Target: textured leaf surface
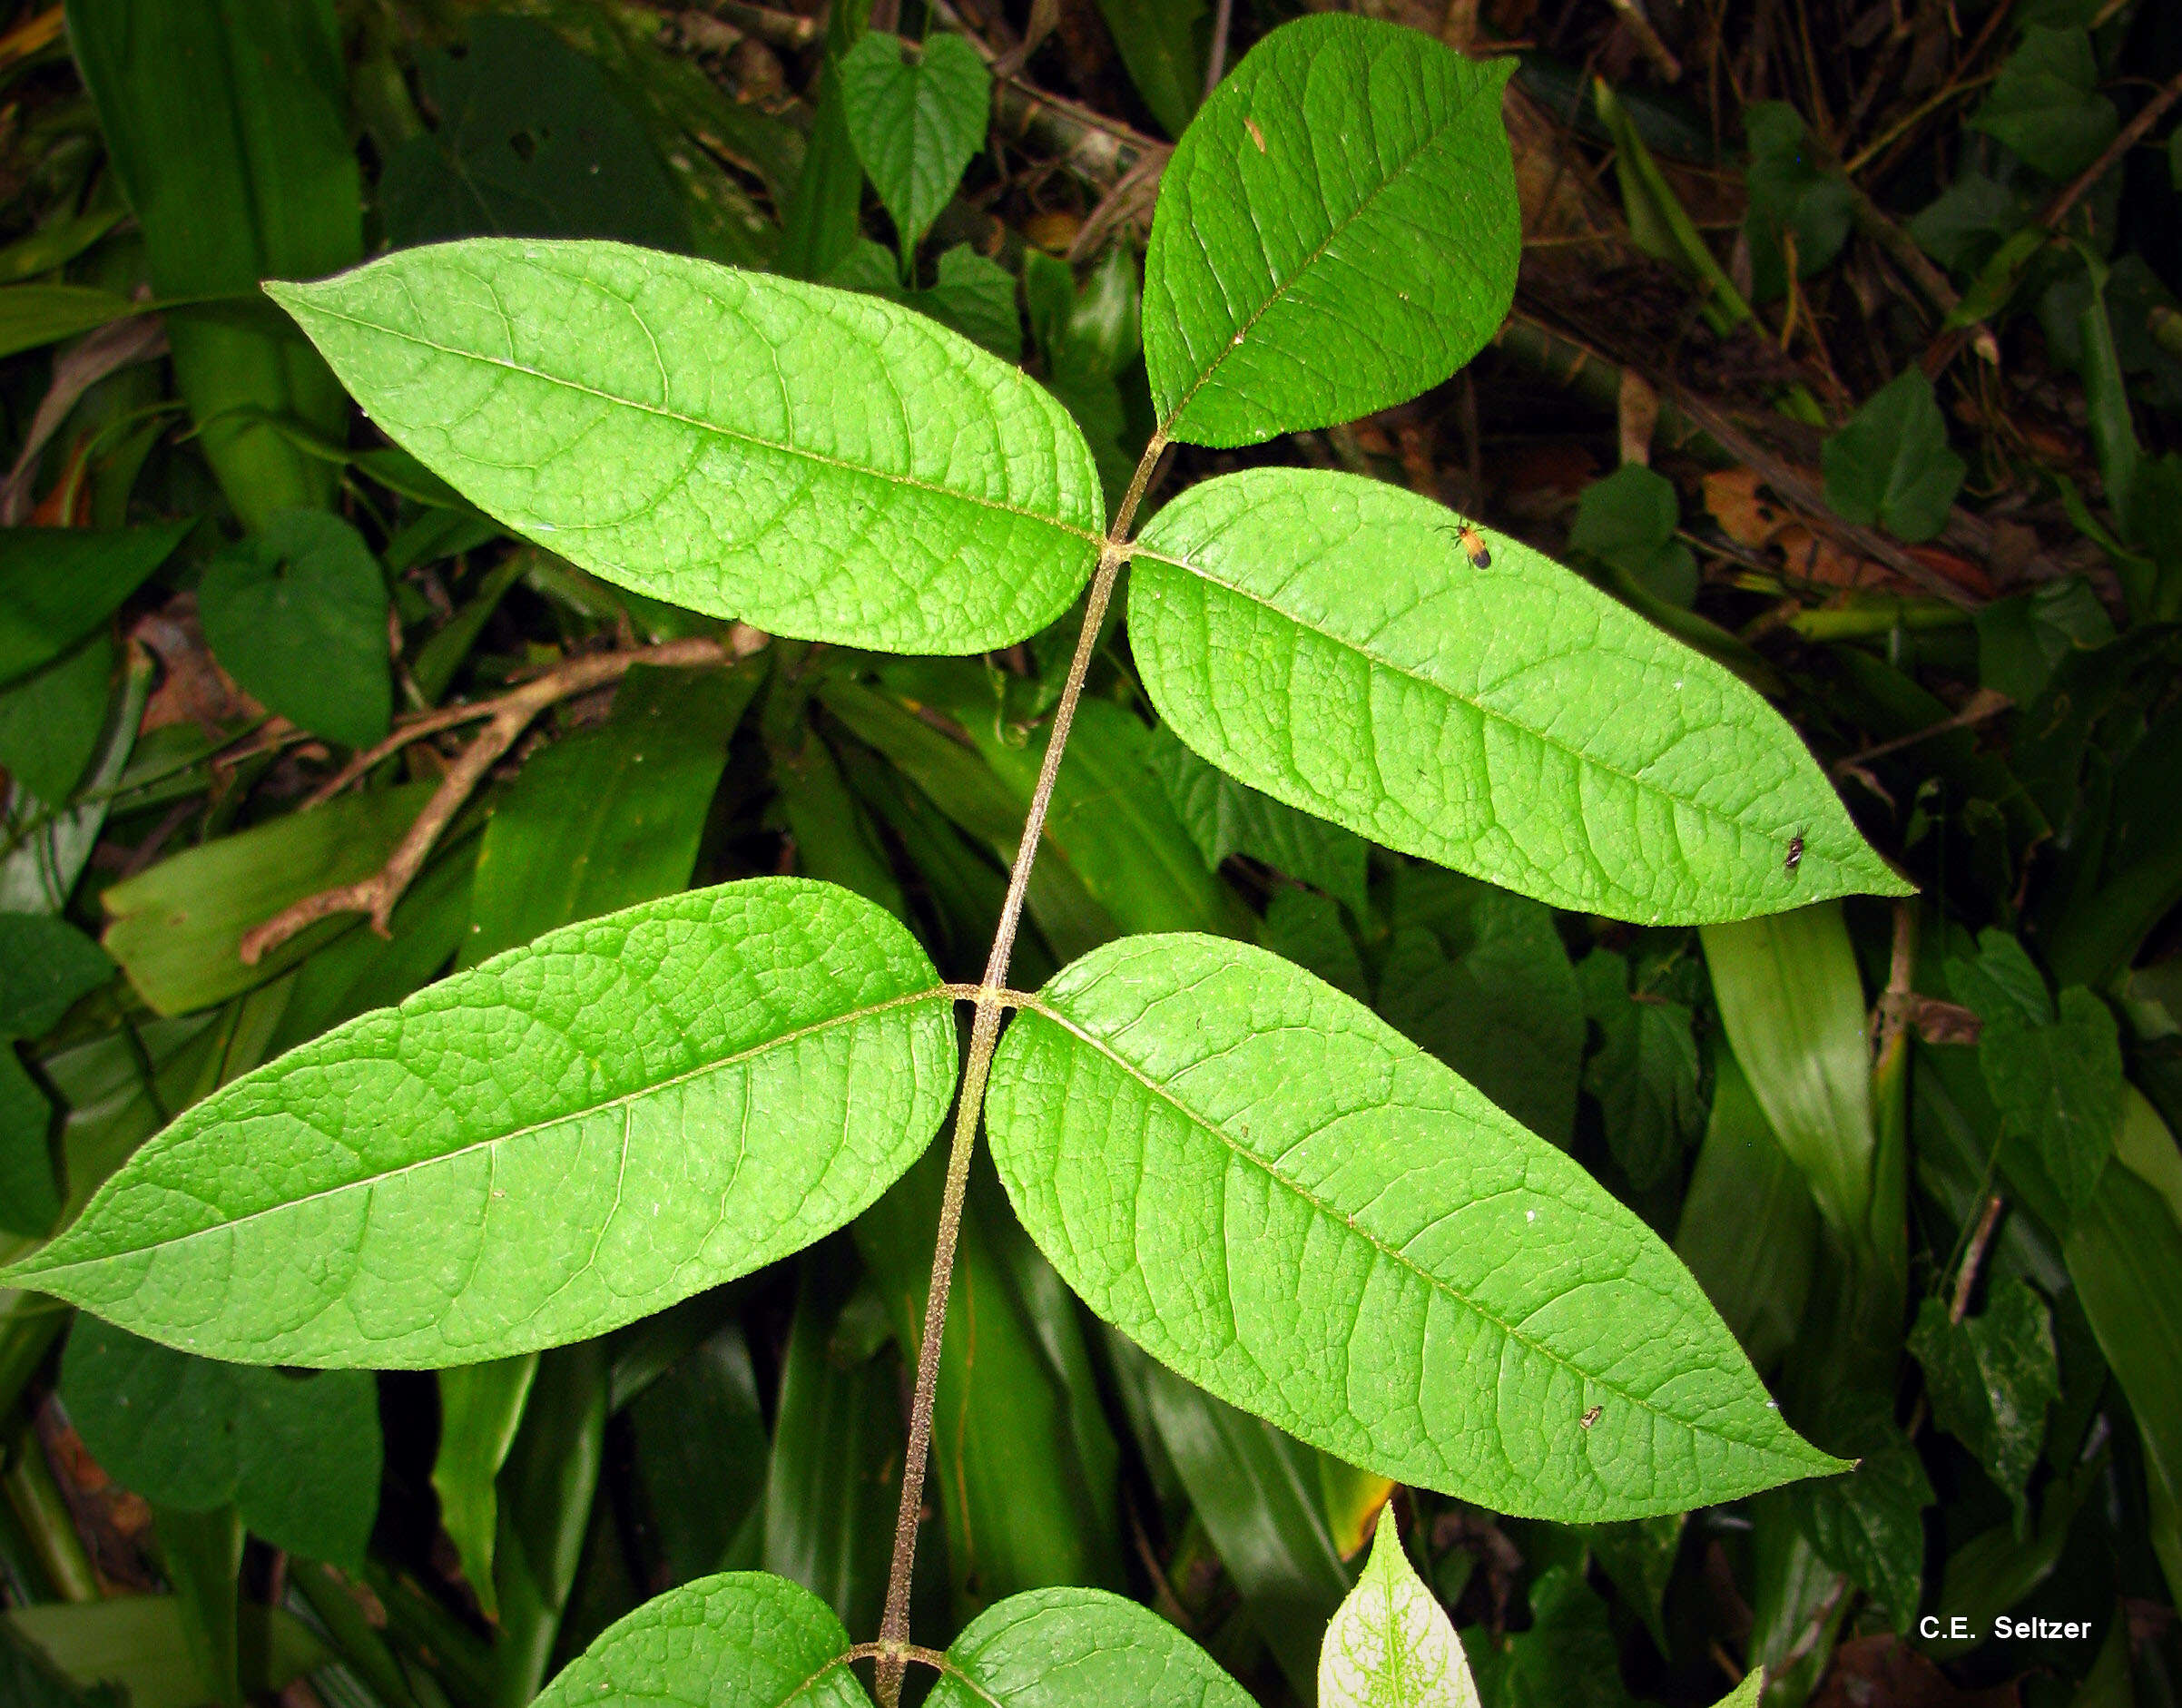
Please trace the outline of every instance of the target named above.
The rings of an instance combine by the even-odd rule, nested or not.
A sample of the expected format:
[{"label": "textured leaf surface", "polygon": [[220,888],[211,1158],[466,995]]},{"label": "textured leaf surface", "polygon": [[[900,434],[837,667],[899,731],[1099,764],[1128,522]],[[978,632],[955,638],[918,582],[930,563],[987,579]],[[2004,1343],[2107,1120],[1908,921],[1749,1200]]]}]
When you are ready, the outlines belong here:
[{"label": "textured leaf surface", "polygon": [[1770,912],[1847,892],[1907,893],[1863,839],[1795,733],[1747,685],[1521,543],[1490,535],[1490,567],[1478,568],[1458,541],[1451,513],[1401,488],[1343,474],[1265,468],[1194,486],[1145,526],[1131,571],[1130,642],[1148,690],[1167,724],[1196,751],[1255,788],[1385,843],[1565,908],[1649,923],[1687,923]]},{"label": "textured leaf surface", "polygon": [[947,998],[923,954],[890,916],[831,886],[776,878],[682,895],[562,930],[308,1044],[190,1110],[130,1160],[64,1233],[10,1274],[170,1345],[248,1362],[412,1368],[472,1361],[595,1335],[798,1249],[865,1208],[927,1144],[954,1089],[956,1042]]},{"label": "textured leaf surface", "polygon": [[56,1025],[78,999],[113,977],[115,965],[99,947],[73,925],[54,915],[0,913],[0,1039],[35,1038]]},{"label": "textured leaf surface", "polygon": [[919,45],[882,31],[865,34],[841,60],[839,70],[844,114],[858,156],[896,224],[903,251],[911,251],[948,201],[968,163],[984,139],[990,95],[991,76],[967,38],[949,33],[934,33]]},{"label": "textured leaf surface", "polygon": [[1094,567],[1105,509],[1093,458],[1063,407],[1031,380],[914,311],[873,298],[606,243],[476,240],[397,253],[320,284],[271,286],[375,420],[422,461],[510,527],[619,584],[713,615],[741,618],[779,633],[906,652],[970,653],[1024,638],[1064,610]]},{"label": "textured leaf surface", "polygon": [[928,1702],[934,1708],[1117,1708],[1121,1704],[1142,1704],[1145,1708],[1248,1708],[1251,1697],[1177,1627],[1145,1606],[1097,1590],[1057,1586],[1013,1596],[989,1609],[960,1634],[946,1653],[946,1666]]},{"label": "textured leaf surface", "polygon": [[735,1573],[703,1578],[657,1596],[608,1628],[536,1698],[537,1708],[595,1708],[598,1704],[655,1704],[665,1708],[870,1708],[870,1700],[844,1661],[850,1641],[838,1616],[810,1591],[768,1573]]},{"label": "textured leaf surface", "polygon": [[1162,1361],[1211,1391],[1353,1463],[1509,1512],[1587,1521],[1683,1509],[1835,1468],[1787,1429],[1692,1278],[1648,1231],[1564,1154],[1538,1139],[1358,1004],[1263,951],[1214,938],[1137,937],[1097,950],[1064,971],[1011,1026],[996,1061],[987,1117],[997,1163],[1025,1224],[1080,1296]]},{"label": "textured leaf surface", "polygon": [[1144,330],[1146,364],[1159,422],[1173,437],[1228,447],[1354,418],[1434,386],[1471,357],[1499,325],[1512,297],[1519,245],[1518,206],[1499,95],[1514,62],[1467,60],[1415,30],[1343,16],[1292,23],[1262,40],[1197,113],[1164,173],[1146,260]]},{"label": "textured leaf surface", "polygon": [[1382,1516],[1365,1571],[1327,1629],[1320,1664],[1318,1708],[1478,1708],[1479,1695],[1460,1644],[1444,1610],[1416,1574],[1401,1546],[1391,1513]]}]

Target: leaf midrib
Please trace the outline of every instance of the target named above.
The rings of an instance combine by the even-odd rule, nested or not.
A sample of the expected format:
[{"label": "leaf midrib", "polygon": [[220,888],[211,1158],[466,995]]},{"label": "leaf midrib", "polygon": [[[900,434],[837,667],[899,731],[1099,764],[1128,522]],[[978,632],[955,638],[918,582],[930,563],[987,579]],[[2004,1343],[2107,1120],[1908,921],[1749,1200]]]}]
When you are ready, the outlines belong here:
[{"label": "leaf midrib", "polygon": [[[844,459],[631,398],[512,360],[451,346],[396,327],[349,314],[320,302],[299,299],[309,311],[455,358],[489,366],[734,442],[838,470],[1041,524],[1071,539],[1103,547],[1104,535],[1077,527],[1044,512],[988,499],[957,488]],[[572,531],[595,531],[590,525],[570,524]]]},{"label": "leaf midrib", "polygon": [[[1354,653],[1371,665],[1397,675],[1458,703],[1575,761],[1578,765],[1618,779],[1636,790],[1674,806],[1684,806],[1714,821],[1749,834],[1754,828],[1729,811],[1691,797],[1678,795],[1641,776],[1592,756],[1570,743],[1416,669],[1386,657],[1362,643],[1334,633],[1281,606],[1271,598],[1211,573],[1201,565],[1136,544],[1131,556],[1148,559],[1183,572],[1271,613],[1336,647]],[[1843,876],[1847,870],[1839,860],[1819,849],[1806,849],[1806,860],[1815,854],[1818,861]],[[1638,893],[1617,884],[1627,894]]]},{"label": "leaf midrib", "polygon": [[[1701,1421],[1678,1417],[1658,1405],[1585,1369],[1487,1310],[1452,1284],[1437,1276],[1282,1172],[1270,1162],[1241,1145],[1095,1034],[1089,1032],[1038,996],[1027,996],[1022,1007],[1050,1020],[1116,1064],[1152,1094],[1181,1114],[1192,1125],[1208,1134],[1324,1217],[1341,1223],[1386,1258],[1545,1360],[1573,1374],[1585,1382],[1667,1421],[1771,1457],[1787,1457],[1778,1449],[1710,1429]],[[1410,1046],[1410,1054],[1420,1056],[1427,1053]]]},{"label": "leaf midrib", "polygon": [[[12,1271],[23,1275],[54,1275],[91,1264],[111,1262],[146,1252],[173,1248],[211,1234],[230,1232],[258,1220],[357,1190],[374,1188],[409,1173],[616,1109],[631,1110],[641,1100],[752,1060],[772,1051],[831,1030],[930,1000],[956,1000],[958,987],[937,985],[818,1021],[638,1088],[574,1110],[471,1142],[395,1167],[220,1221],[213,1225],[120,1251],[103,1252],[37,1268],[44,1252],[34,1253]],[[109,1189],[103,1187],[78,1218],[78,1226],[85,1224]],[[127,1184],[117,1178],[110,1186]]]}]

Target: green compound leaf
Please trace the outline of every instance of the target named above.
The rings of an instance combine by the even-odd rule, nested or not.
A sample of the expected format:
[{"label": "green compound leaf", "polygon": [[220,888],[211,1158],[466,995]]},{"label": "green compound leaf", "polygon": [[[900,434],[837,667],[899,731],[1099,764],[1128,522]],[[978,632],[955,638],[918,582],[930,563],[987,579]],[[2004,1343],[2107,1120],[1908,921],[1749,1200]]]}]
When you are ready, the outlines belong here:
[{"label": "green compound leaf", "polygon": [[1500,96],[1514,61],[1473,62],[1414,30],[1351,17],[1320,16],[1283,25],[1258,44],[1198,112],[1165,171],[1146,259],[1144,323],[1145,359],[1159,424],[1173,438],[1225,447],[1354,418],[1436,385],[1472,356],[1499,327],[1512,299],[1519,248],[1519,212]]},{"label": "green compound leaf", "polygon": [[951,198],[965,168],[985,139],[992,78],[968,39],[956,34],[935,34],[919,45],[890,34],[873,32],[863,35],[841,60],[839,69],[844,115],[858,156],[896,225],[903,254],[910,253]]},{"label": "green compound leaf", "polygon": [[702,1578],[655,1597],[609,1627],[536,1699],[536,1708],[598,1708],[602,1704],[672,1703],[694,1708],[870,1708],[870,1700],[846,1662],[850,1641],[837,1615],[811,1591],[770,1573],[743,1572]]},{"label": "green compound leaf", "polygon": [[1682,1510],[1841,1467],[1791,1433],[1693,1279],[1648,1230],[1563,1153],[1529,1134],[1361,1005],[1261,949],[1205,937],[1155,935],[1107,945],[1065,969],[1010,1026],[993,1065],[987,1116],[996,1163],[1021,1219],[1057,1269],[1089,1306],[1189,1380],[1353,1464],[1510,1513],[1582,1523]]},{"label": "green compound leaf", "polygon": [[927,1700],[929,1708],[1115,1708],[1121,1704],[1143,1704],[1146,1708],[1247,1708],[1252,1698],[1185,1634],[1146,1607],[1101,1591],[1061,1586],[1019,1594],[987,1610],[947,1650],[941,1678]]},{"label": "green compound leaf", "polygon": [[506,525],[620,585],[716,616],[741,618],[780,634],[908,653],[971,653],[1022,639],[1054,620],[1076,594],[1096,563],[1105,506],[1092,455],[1064,407],[1034,381],[913,310],[866,296],[604,242],[474,240],[397,253],[316,285],[270,285],[375,420],[407,449]]},{"label": "green compound leaf", "polygon": [[1715,921],[1775,911],[1847,893],[1910,893],[1864,841],[1794,731],[1747,685],[1521,543],[1489,535],[1489,567],[1473,564],[1446,509],[1391,486],[1342,474],[1266,468],[1218,478],[1192,488],[1146,525],[1132,565],[1128,633],[1136,662],[1162,718],[1192,749],[1254,788],[1384,843],[1567,908],[1653,924]]},{"label": "green compound leaf", "polygon": [[958,1067],[949,1000],[921,950],[891,916],[845,891],[804,880],[769,878],[673,897],[557,931],[326,1035],[199,1103],[135,1153],[60,1237],[6,1272],[9,1283],[56,1294],[167,1345],[249,1363],[415,1369],[475,1361],[594,1336],[800,1249],[869,1206],[927,1145],[951,1096]]},{"label": "green compound leaf", "polygon": [[1479,1696],[1460,1644],[1444,1610],[1416,1574],[1400,1543],[1391,1512],[1381,1517],[1365,1570],[1328,1627],[1320,1658],[1318,1708],[1478,1708]]}]

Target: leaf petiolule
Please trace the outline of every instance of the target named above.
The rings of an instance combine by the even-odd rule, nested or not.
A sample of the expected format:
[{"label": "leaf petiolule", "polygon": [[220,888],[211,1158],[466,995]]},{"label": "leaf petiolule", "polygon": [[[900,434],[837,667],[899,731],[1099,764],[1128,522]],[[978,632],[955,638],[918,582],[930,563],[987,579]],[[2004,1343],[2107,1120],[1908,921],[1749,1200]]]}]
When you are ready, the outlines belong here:
[{"label": "leaf petiolule", "polygon": [[953,1093],[958,1065],[948,994],[906,929],[882,910],[846,891],[801,879],[763,879],[687,893],[558,930],[294,1050],[192,1108],[131,1157],[65,1232],[5,1274],[169,1345],[242,1362],[410,1369],[474,1361],[594,1336],[795,1251],[852,1219],[900,1174],[929,1143]]},{"label": "leaf petiolule", "polygon": [[425,464],[508,526],[610,580],[650,596],[800,638],[912,653],[972,653],[1021,640],[1060,614],[1090,575],[1106,515],[1092,453],[1063,407],[1028,378],[917,312],[871,297],[610,243],[479,239],[406,250],[317,284],[269,284],[378,425]]},{"label": "leaf petiolule", "polygon": [[1152,1708],[1247,1708],[1252,1698],[1189,1637],[1151,1609],[1110,1594],[1087,1588],[1053,1587],[1019,1594],[988,1609],[957,1637],[945,1654],[940,1679],[926,1702],[935,1708],[1118,1708],[1123,1703]]},{"label": "leaf petiolule", "polygon": [[1416,1574],[1396,1534],[1391,1510],[1382,1511],[1365,1570],[1329,1625],[1322,1648],[1318,1693],[1319,1708],[1479,1708],[1479,1693],[1463,1650],[1446,1612]]},{"label": "leaf petiolule", "polygon": [[745,1571],[701,1578],[655,1597],[609,1627],[536,1697],[536,1708],[594,1708],[600,1703],[675,1703],[753,1708],[870,1708],[870,1700],[849,1666],[850,1637],[835,1613],[807,1588],[772,1574]]},{"label": "leaf petiolule", "polygon": [[1909,893],[1866,843],[1796,734],[1751,688],[1519,541],[1479,534],[1490,563],[1479,565],[1445,508],[1390,485],[1342,474],[1263,468],[1204,482],[1154,515],[1137,541],[1129,596],[1130,646],[1165,722],[1197,752],[1256,789],[1378,840],[1564,908],[1658,925],[1738,918],[1849,893]]},{"label": "leaf petiolule", "polygon": [[1090,1307],[1192,1382],[1354,1464],[1513,1514],[1585,1523],[1684,1510],[1843,1467],[1792,1433],[1691,1276],[1644,1224],[1582,1171],[1355,1001],[1261,949],[1209,937],[1154,935],[1108,945],[1068,967],[1014,1020],[993,1065],[986,1120],[997,1166],[1026,1228]]},{"label": "leaf petiolule", "polygon": [[1158,421],[1169,437],[1206,446],[1235,446],[1359,417],[1436,385],[1477,352],[1501,323],[1512,298],[1519,242],[1512,165],[1499,96],[1514,63],[1470,61],[1415,30],[1346,16],[1300,19],[1266,35],[1197,112],[1164,172],[1146,258],[1144,348]]}]

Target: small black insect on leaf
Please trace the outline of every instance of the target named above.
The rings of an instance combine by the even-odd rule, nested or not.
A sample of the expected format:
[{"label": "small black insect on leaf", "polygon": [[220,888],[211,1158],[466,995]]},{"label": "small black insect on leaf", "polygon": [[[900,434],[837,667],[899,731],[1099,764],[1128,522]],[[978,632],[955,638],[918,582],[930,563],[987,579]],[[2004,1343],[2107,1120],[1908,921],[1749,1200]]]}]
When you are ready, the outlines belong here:
[{"label": "small black insect on leaf", "polygon": [[1804,837],[1800,833],[1790,839],[1783,869],[1792,876],[1797,871],[1804,855]]},{"label": "small black insect on leaf", "polygon": [[1604,1406],[1595,1404],[1584,1414],[1580,1420],[1580,1426],[1587,1431],[1592,1428],[1602,1414]]}]

